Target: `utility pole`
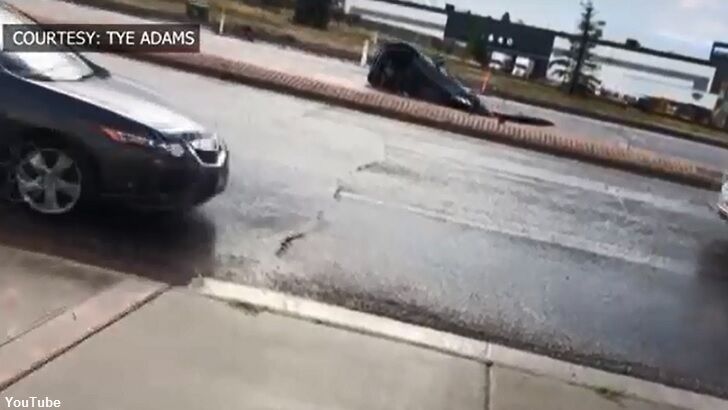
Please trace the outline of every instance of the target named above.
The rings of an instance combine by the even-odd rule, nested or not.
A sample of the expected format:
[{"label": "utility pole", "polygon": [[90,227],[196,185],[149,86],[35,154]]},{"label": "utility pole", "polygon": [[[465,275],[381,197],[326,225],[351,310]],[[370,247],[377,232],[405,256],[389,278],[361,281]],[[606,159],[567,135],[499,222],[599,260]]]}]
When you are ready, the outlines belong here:
[{"label": "utility pole", "polygon": [[579,50],[576,62],[576,66],[572,75],[571,83],[569,89],[569,94],[574,94],[578,86],[584,61],[589,45],[589,32],[592,25],[591,21],[593,17],[594,7],[590,2],[586,8],[585,15],[579,48]]}]

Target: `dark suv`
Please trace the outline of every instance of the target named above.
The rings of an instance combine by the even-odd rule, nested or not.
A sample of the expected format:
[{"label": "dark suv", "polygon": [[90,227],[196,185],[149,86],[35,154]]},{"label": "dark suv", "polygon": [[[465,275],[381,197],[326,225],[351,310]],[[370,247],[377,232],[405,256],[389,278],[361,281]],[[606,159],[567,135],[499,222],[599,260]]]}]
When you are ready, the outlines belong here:
[{"label": "dark suv", "polygon": [[368,76],[368,81],[372,87],[386,91],[477,114],[488,115],[488,110],[484,107],[479,98],[448,73],[443,62],[434,60],[422,53],[410,44],[400,42],[384,43],[378,51],[370,68]]},{"label": "dark suv", "polygon": [[[112,75],[106,70],[71,50],[59,50],[53,53],[4,52],[0,46],[0,179],[0,186],[5,193],[27,204],[31,209],[44,214],[62,214],[70,212],[83,202],[95,199],[107,199],[138,207],[171,210],[188,208],[204,203],[226,188],[228,177],[228,150],[219,137],[188,118],[173,111],[141,87]],[[0,24],[31,23],[22,14],[0,3]]]}]

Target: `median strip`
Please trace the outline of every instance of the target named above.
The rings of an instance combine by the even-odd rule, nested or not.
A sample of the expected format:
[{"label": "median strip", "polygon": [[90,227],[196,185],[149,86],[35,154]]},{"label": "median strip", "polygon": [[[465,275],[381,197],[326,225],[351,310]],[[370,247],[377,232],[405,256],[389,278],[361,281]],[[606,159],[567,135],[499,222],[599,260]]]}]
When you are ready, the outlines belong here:
[{"label": "median strip", "polygon": [[[648,150],[564,135],[535,128],[499,123],[496,119],[473,115],[452,109],[388,94],[355,90],[306,77],[273,70],[242,62],[205,54],[132,53],[122,55],[135,59],[219,79],[284,93],[443,130],[567,157],[707,189],[719,189],[722,181],[721,171],[686,160],[662,155]],[[59,23],[58,20],[35,15],[35,19],[46,24]]]},{"label": "median strip", "polygon": [[453,132],[587,161],[705,188],[716,189],[721,185],[721,172],[686,160],[663,156],[648,150],[636,148],[566,136],[538,129],[498,123],[495,119],[472,115],[452,109],[388,94],[365,92],[327,83],[317,80],[267,69],[241,62],[203,54],[145,54],[128,55],[136,59],[182,70],[270,90],[277,91],[396,119]]}]

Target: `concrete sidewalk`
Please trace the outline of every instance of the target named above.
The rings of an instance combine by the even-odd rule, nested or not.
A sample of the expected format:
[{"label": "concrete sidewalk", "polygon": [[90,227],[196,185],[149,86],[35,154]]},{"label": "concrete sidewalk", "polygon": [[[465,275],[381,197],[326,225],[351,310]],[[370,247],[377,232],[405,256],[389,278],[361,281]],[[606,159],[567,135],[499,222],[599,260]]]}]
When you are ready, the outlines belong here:
[{"label": "concrete sidewalk", "polygon": [[164,290],[166,285],[131,276],[54,257],[0,246],[0,391],[102,329]]},{"label": "concrete sidewalk", "polygon": [[54,318],[70,307],[77,305],[92,296],[118,283],[123,277],[104,270],[86,267],[52,258],[0,246],[0,320],[0,346],[10,342],[21,335]]},{"label": "concrete sidewalk", "polygon": [[[376,336],[376,324],[370,334],[293,317],[287,312],[273,312],[260,305],[206,297],[189,289],[170,290],[1,392],[0,408],[9,408],[7,398],[47,397],[61,402],[61,408],[81,410],[113,409],[367,409],[589,409],[593,410],[624,409],[728,408],[725,402],[686,392],[688,406],[679,407],[639,398],[601,386],[585,386],[542,375],[532,369],[513,367],[448,353],[391,337]],[[286,298],[287,308],[308,310],[306,303]],[[396,331],[412,332],[414,327],[403,324]],[[437,332],[420,329],[418,334],[430,337]],[[327,309],[324,305],[315,304],[317,310]]]}]

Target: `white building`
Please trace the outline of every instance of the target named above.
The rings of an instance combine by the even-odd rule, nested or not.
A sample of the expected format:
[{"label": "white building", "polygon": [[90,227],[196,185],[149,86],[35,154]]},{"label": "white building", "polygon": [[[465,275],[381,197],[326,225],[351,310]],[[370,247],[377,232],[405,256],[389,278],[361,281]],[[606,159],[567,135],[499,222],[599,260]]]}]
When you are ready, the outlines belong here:
[{"label": "white building", "polygon": [[[613,92],[634,97],[650,96],[663,98],[683,103],[699,105],[711,110],[715,107],[718,96],[709,93],[716,70],[709,62],[683,57],[669,56],[665,53],[640,50],[631,50],[623,46],[597,45],[593,51],[601,68],[596,74],[602,82],[602,87]],[[552,60],[570,48],[570,41],[563,37],[556,37]],[[551,69],[548,75],[550,79],[555,80]]]}]

